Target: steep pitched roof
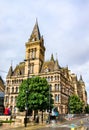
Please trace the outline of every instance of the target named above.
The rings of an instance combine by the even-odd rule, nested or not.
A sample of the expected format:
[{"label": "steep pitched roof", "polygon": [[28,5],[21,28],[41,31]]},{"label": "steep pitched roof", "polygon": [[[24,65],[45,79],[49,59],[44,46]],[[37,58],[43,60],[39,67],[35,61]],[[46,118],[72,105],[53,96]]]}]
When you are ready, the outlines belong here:
[{"label": "steep pitched roof", "polygon": [[38,24],[37,19],[36,22],[31,35],[29,40],[30,42],[40,40],[41,37]]},{"label": "steep pitched roof", "polygon": [[3,85],[4,83],[4,82],[1,76],[0,75],[0,80],[2,83]]},{"label": "steep pitched roof", "polygon": [[52,61],[47,61],[43,63],[42,70],[41,71],[42,73],[47,71],[51,72],[54,71],[54,63],[56,62]]},{"label": "steep pitched roof", "polygon": [[24,62],[20,62],[20,64],[16,66],[14,70],[13,75],[24,75],[25,67],[25,63]]},{"label": "steep pitched roof", "polygon": [[8,72],[7,77],[12,76],[13,72],[13,70],[12,65],[11,65]]},{"label": "steep pitched roof", "polygon": [[54,57],[52,53],[50,60],[43,63],[43,65],[41,70],[42,74],[44,72],[48,72],[59,71],[57,70],[61,69],[61,66],[60,68],[57,58],[55,62]]},{"label": "steep pitched roof", "polygon": [[59,70],[59,66],[57,58],[54,65],[54,70],[57,71],[55,70]]}]

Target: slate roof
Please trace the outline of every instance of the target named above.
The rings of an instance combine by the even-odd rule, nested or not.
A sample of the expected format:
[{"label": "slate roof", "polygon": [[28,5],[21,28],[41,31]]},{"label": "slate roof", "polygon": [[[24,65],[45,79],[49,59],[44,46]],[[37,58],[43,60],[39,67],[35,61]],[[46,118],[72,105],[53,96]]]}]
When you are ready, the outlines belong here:
[{"label": "slate roof", "polygon": [[20,64],[16,66],[15,70],[14,71],[13,75],[18,75],[16,74],[23,75],[24,75],[25,66],[25,62],[20,62]]},{"label": "slate roof", "polygon": [[9,69],[7,77],[9,77],[15,75],[24,75],[25,66],[25,62],[20,62],[19,65],[16,66],[14,70],[13,69],[11,65],[10,68],[11,69]]},{"label": "slate roof", "polygon": [[36,19],[36,23],[34,27],[31,35],[29,40],[32,42],[33,40],[34,37],[36,42],[37,39],[38,40],[42,39],[41,38],[41,37],[38,24],[37,20]]}]

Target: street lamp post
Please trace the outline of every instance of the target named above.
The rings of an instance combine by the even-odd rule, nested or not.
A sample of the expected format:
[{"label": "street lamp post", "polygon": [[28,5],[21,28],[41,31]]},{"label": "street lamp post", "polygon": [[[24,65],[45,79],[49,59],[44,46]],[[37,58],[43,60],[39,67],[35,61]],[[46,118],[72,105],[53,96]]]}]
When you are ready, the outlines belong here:
[{"label": "street lamp post", "polygon": [[27,120],[28,110],[28,106],[27,102],[28,98],[28,91],[26,89],[26,101],[25,112],[26,110],[25,114],[24,123],[25,127],[27,127]]},{"label": "street lamp post", "polygon": [[[24,123],[25,127],[27,127],[27,122],[28,110],[28,92],[29,92],[27,88],[26,93],[26,101],[25,112],[26,110],[25,114]],[[28,89],[28,84],[29,72],[29,67],[28,65],[28,69],[27,82],[27,87]],[[24,60],[25,62],[29,60],[27,59]]]},{"label": "street lamp post", "polygon": [[50,85],[49,87],[49,125],[50,123]]}]

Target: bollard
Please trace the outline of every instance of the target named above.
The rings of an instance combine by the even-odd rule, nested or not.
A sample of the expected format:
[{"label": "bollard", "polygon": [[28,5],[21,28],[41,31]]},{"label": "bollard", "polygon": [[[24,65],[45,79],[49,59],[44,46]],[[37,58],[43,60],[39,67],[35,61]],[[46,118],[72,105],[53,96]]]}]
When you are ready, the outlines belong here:
[{"label": "bollard", "polygon": [[71,130],[75,130],[75,124],[71,124]]},{"label": "bollard", "polygon": [[82,121],[81,119],[80,124],[83,125],[83,120]]},{"label": "bollard", "polygon": [[72,127],[71,130],[75,130],[75,127]]}]

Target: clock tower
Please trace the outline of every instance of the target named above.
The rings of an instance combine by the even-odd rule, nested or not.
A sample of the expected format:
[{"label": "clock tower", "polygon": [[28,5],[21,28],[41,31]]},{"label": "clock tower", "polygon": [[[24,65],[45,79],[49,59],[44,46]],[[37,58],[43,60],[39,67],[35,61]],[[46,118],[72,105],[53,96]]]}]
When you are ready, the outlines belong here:
[{"label": "clock tower", "polygon": [[33,74],[34,75],[38,75],[40,73],[42,65],[43,65],[45,53],[45,49],[43,36],[41,36],[39,29],[38,23],[36,19],[36,22],[31,35],[29,40],[28,41],[27,43],[26,41],[26,48],[25,63],[25,74],[27,77],[29,73],[29,75]]}]

